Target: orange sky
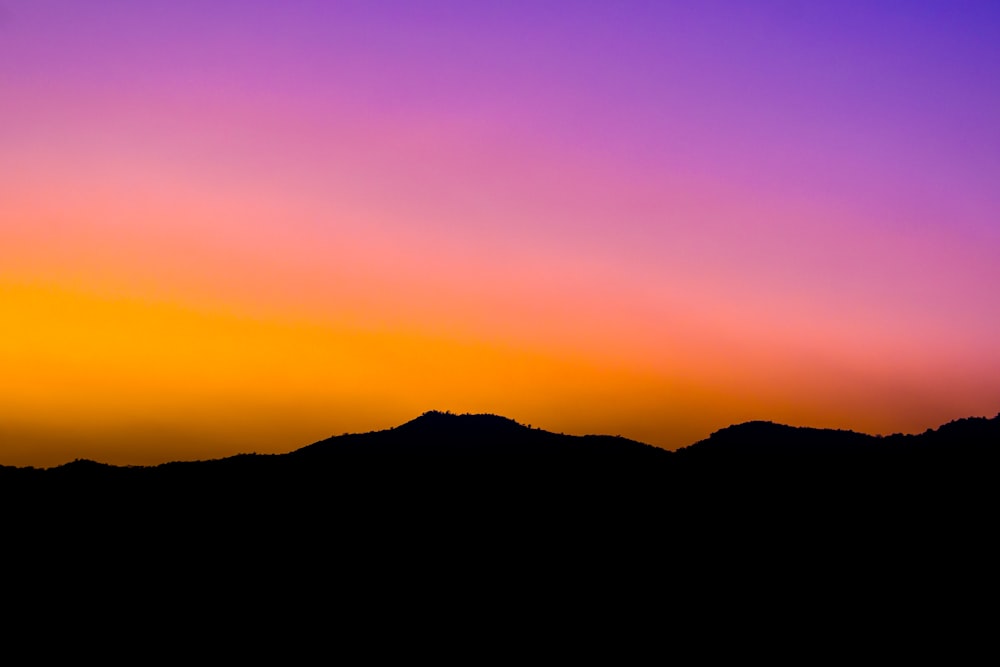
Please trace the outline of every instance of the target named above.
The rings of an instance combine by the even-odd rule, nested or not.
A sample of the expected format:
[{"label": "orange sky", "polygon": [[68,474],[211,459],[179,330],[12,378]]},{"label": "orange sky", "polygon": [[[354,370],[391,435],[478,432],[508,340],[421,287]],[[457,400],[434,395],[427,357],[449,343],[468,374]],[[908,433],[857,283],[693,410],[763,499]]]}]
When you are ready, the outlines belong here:
[{"label": "orange sky", "polygon": [[439,3],[442,14],[315,3],[205,7],[181,2],[151,13],[143,2],[109,11],[91,3],[8,0],[0,39],[0,465],[55,465],[80,457],[127,464],[291,450],[336,433],[389,428],[429,410],[497,413],[556,432],[618,434],[669,448],[687,445],[728,424],[754,419],[882,433],[920,431],[963,416],[993,416],[1000,408],[1000,264],[996,92],[997,21],[870,12],[863,18],[815,7],[818,34],[805,38],[797,19],[732,6],[713,14],[666,4],[601,11],[575,5],[549,14],[524,6],[484,15],[467,3]]}]

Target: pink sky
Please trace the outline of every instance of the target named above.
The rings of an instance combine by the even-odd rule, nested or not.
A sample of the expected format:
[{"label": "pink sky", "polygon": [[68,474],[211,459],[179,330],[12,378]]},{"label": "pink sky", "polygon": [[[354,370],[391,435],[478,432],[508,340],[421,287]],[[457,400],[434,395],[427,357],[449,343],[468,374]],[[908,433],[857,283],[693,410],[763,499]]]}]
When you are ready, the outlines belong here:
[{"label": "pink sky", "polygon": [[901,11],[868,3],[793,11],[723,2],[689,8],[556,2],[473,9],[462,3],[217,3],[35,2],[0,0],[0,325],[0,366],[8,368],[0,402],[0,463],[50,465],[78,456],[126,463],[292,449],[335,432],[389,427],[429,409],[496,412],[555,431],[619,433],[673,449],[750,418],[880,432],[917,431],[960,417],[1000,411],[999,225],[1000,119],[1000,17],[988,2],[955,9],[944,2]]}]

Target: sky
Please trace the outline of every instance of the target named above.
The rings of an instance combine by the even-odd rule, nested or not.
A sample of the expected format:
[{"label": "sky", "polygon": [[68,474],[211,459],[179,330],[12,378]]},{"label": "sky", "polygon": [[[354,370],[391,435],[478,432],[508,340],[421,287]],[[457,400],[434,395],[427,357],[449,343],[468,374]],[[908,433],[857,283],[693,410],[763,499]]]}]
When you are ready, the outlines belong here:
[{"label": "sky", "polygon": [[84,457],[122,465],[289,451],[334,434],[388,429],[430,410],[496,413],[555,432],[619,434],[673,450],[726,426],[753,419],[878,433],[919,432],[951,420],[1000,413],[1000,4],[993,2],[686,2],[594,1],[0,0],[0,464],[49,466]]}]

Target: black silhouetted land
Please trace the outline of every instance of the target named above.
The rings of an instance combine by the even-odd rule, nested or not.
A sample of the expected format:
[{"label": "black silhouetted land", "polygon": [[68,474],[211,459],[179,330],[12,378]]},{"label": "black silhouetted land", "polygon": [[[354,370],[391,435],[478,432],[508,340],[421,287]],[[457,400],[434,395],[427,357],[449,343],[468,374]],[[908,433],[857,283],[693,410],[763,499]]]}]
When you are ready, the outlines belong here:
[{"label": "black silhouetted land", "polygon": [[679,622],[725,612],[754,616],[761,601],[779,605],[786,628],[804,632],[810,615],[849,605],[853,622],[874,624],[881,613],[931,614],[973,590],[982,590],[996,563],[995,531],[999,504],[1000,417],[962,419],[918,435],[878,436],[753,422],[729,427],[673,453],[620,437],[562,435],[528,427],[499,416],[431,412],[391,430],[337,436],[282,455],[253,455],[143,467],[118,467],[80,460],[50,469],[0,467],[7,553],[22,560],[7,571],[31,570],[99,596],[110,585],[141,608],[150,600],[212,599],[231,613],[247,613],[288,614],[309,597],[352,613],[385,613],[384,604],[401,605],[407,614],[427,615],[430,603],[445,605],[450,623],[471,623],[493,605],[511,605],[538,624],[549,613],[604,617],[640,603]]},{"label": "black silhouetted land", "polygon": [[918,435],[871,436],[848,431],[799,428],[758,421],[729,427],[674,453],[620,437],[562,435],[528,427],[499,416],[429,412],[414,420],[385,431],[337,436],[284,455],[241,455],[217,460],[173,463],[148,467],[119,467],[81,460],[50,469],[0,467],[0,483],[10,522],[51,527],[54,532],[90,530],[112,539],[129,531],[191,534],[201,531],[210,542],[226,532],[280,533],[291,544],[319,536],[314,527],[391,541],[406,534],[415,544],[433,535],[438,542],[452,538],[526,540],[553,545],[594,537],[653,545],[664,536],[686,534],[696,541],[783,539],[792,534],[832,537],[838,530],[877,543],[894,530],[903,535],[947,533],[954,539],[976,539],[992,508],[1000,506],[995,479],[1000,459],[1000,417],[962,419]]},{"label": "black silhouetted land", "polygon": [[147,467],[118,467],[80,459],[51,469],[0,467],[0,483],[6,498],[25,509],[86,508],[105,521],[123,508],[147,507],[153,513],[200,513],[226,511],[247,516],[293,510],[299,513],[335,511],[349,521],[352,514],[376,511],[399,518],[411,511],[425,512],[433,523],[474,511],[497,517],[522,512],[532,516],[544,511],[561,512],[562,521],[591,523],[610,512],[681,517],[765,507],[776,513],[796,512],[802,506],[849,511],[892,501],[905,505],[953,505],[959,500],[992,500],[1000,446],[1000,417],[962,419],[918,435],[872,436],[849,431],[790,427],[768,422],[752,422],[725,428],[686,448],[671,452],[620,437],[563,435],[529,427],[497,415],[457,415],[433,411],[393,429],[337,436],[282,455],[241,455],[216,460],[172,463]]},{"label": "black silhouetted land", "polygon": [[81,503],[105,490],[147,497],[185,487],[189,494],[214,494],[219,491],[264,495],[278,486],[291,495],[317,493],[325,495],[382,487],[404,490],[415,500],[450,491],[464,491],[485,498],[510,494],[515,489],[548,495],[548,488],[594,496],[620,485],[632,492],[669,497],[723,479],[742,493],[761,486],[809,488],[812,495],[848,484],[874,492],[926,482],[934,489],[990,473],[1000,450],[1000,417],[961,419],[918,435],[873,436],[851,431],[794,427],[759,421],[727,427],[688,447],[671,452],[618,436],[570,436],[532,428],[501,416],[485,414],[455,414],[432,411],[398,427],[382,431],[336,436],[282,455],[245,454],[214,460],[169,463],[157,466],[114,466],[82,459],[49,469],[0,466],[0,479],[6,492],[28,492],[40,488],[57,495],[60,489],[91,490],[76,497]]}]

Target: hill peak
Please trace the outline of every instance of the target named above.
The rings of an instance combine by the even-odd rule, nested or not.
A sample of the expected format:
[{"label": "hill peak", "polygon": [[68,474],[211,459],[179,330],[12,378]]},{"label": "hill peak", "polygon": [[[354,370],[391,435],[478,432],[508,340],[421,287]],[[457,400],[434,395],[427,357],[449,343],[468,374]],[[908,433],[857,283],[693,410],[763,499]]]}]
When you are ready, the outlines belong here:
[{"label": "hill peak", "polygon": [[474,430],[478,432],[511,433],[531,429],[529,427],[509,418],[494,414],[482,413],[472,413],[456,414],[449,411],[430,410],[424,413],[418,417],[399,426],[394,429],[414,433],[430,434],[441,431],[446,431],[450,432]]}]

